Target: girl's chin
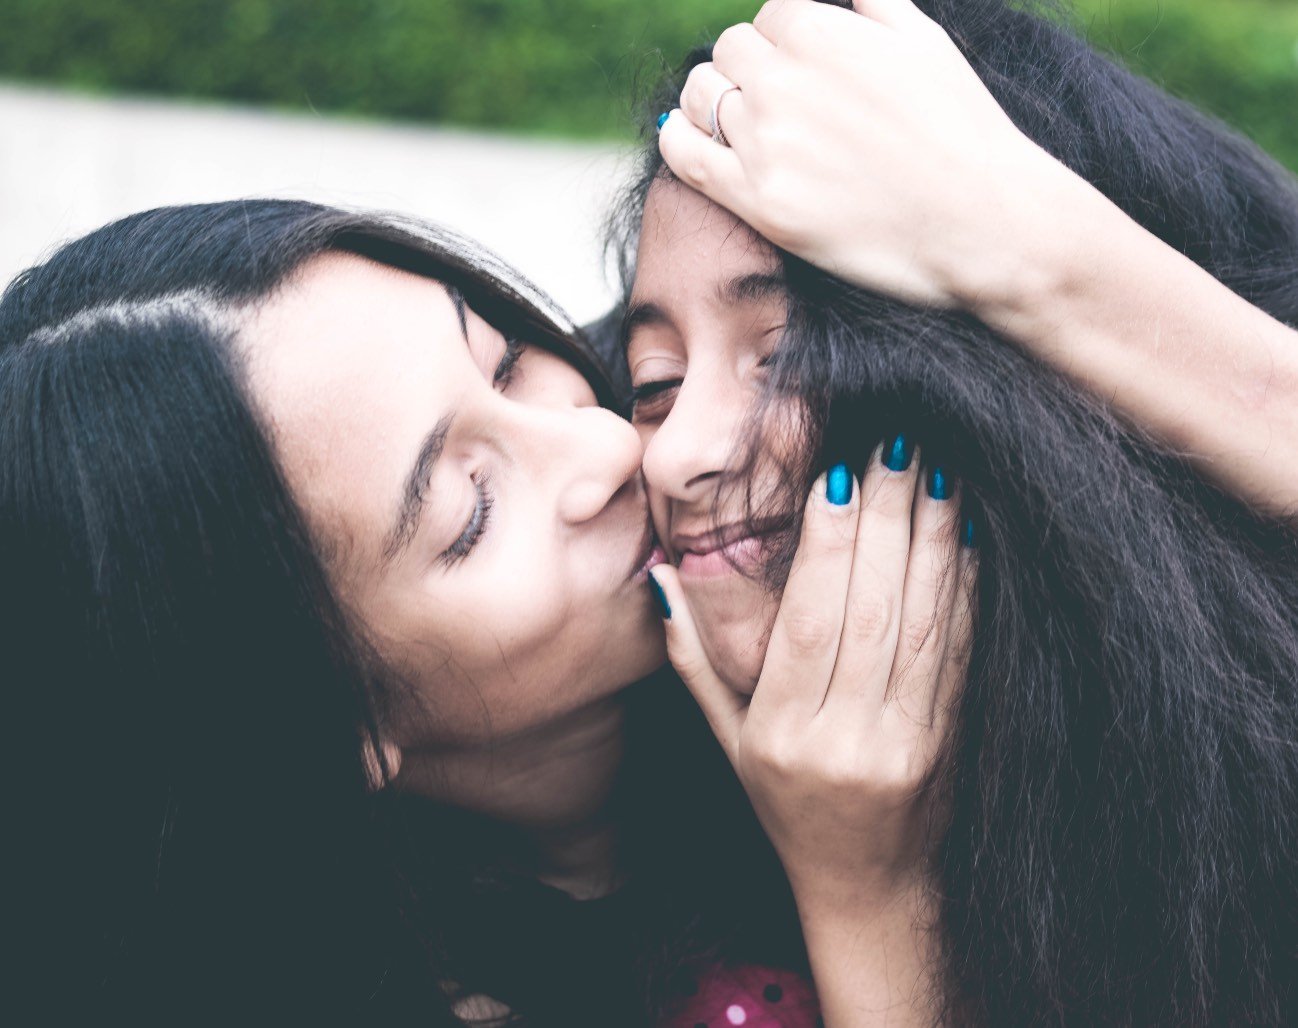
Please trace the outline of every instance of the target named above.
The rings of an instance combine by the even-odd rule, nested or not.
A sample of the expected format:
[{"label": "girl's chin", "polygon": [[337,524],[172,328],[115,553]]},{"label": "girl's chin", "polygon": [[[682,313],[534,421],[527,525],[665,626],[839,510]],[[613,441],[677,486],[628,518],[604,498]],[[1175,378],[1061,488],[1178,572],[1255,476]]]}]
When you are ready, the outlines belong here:
[{"label": "girl's chin", "polygon": [[755,690],[762,668],[770,635],[770,629],[778,609],[779,597],[768,592],[761,582],[737,573],[732,568],[729,575],[688,579],[682,573],[681,582],[706,653],[717,676],[738,694],[751,695]]},{"label": "girl's chin", "polygon": [[716,637],[710,637],[706,629],[701,629],[704,645],[715,673],[729,688],[741,695],[750,696],[755,692],[762,669],[769,633],[753,625],[747,633],[733,627]]}]

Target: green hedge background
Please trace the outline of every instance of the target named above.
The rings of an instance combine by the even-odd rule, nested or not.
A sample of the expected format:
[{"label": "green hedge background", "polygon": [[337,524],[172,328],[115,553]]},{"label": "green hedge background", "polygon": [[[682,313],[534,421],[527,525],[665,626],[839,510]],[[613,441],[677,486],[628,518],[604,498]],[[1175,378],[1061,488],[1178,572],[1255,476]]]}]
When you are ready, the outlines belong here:
[{"label": "green hedge background", "polygon": [[[758,0],[4,0],[0,15],[0,77],[67,84],[80,89],[188,96],[580,137],[628,136],[629,96],[701,37],[753,14]],[[1093,39],[1145,73],[1227,119],[1298,171],[1298,0],[1077,0],[1079,18]]]}]

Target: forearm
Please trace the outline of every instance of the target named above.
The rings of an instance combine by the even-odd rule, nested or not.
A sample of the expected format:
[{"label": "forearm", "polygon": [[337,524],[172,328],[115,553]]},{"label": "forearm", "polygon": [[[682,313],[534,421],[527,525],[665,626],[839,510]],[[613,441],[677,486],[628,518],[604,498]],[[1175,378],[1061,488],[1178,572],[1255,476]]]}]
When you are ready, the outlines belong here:
[{"label": "forearm", "polygon": [[812,970],[826,1028],[862,1028],[866,1026],[931,1026],[936,1020],[935,937],[931,928],[931,907],[925,891],[910,888],[883,903],[843,896],[816,902],[799,896],[799,910]]},{"label": "forearm", "polygon": [[1040,172],[1041,188],[1021,195],[1015,216],[1003,228],[1008,237],[987,248],[1005,257],[955,275],[957,299],[988,325],[1065,374],[1171,450],[1185,454],[1205,476],[1253,506],[1275,516],[1291,518],[1298,509],[1298,479],[1287,471],[1298,463],[1298,334],[1239,297],[1188,259],[1147,232],[1086,183],[1057,165]]}]

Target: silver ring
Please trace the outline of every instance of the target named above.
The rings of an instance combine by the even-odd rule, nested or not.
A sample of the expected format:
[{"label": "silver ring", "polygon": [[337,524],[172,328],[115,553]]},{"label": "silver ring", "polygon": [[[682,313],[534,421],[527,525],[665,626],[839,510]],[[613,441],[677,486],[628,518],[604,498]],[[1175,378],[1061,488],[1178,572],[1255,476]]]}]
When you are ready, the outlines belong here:
[{"label": "silver ring", "polygon": [[721,126],[719,118],[719,111],[722,100],[730,91],[737,91],[741,88],[735,85],[731,85],[719,93],[715,100],[711,110],[710,123],[711,132],[713,141],[727,147],[731,146]]}]

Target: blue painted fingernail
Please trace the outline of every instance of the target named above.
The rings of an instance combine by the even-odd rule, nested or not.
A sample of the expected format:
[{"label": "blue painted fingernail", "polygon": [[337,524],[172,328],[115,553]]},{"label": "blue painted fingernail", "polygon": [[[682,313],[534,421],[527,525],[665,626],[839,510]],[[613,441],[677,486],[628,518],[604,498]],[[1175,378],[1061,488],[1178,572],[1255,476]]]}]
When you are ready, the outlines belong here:
[{"label": "blue painted fingernail", "polygon": [[899,433],[889,441],[885,441],[882,457],[882,462],[887,469],[896,472],[902,472],[909,468],[914,452],[914,446],[903,434]]},{"label": "blue painted fingernail", "polygon": [[939,465],[935,465],[930,470],[928,476],[928,495],[935,500],[948,500],[952,494],[952,483],[945,469]]},{"label": "blue painted fingernail", "polygon": [[854,482],[853,477],[847,465],[840,462],[829,469],[827,474],[826,497],[830,505],[841,506],[847,505],[851,500]]},{"label": "blue painted fingernail", "polygon": [[966,517],[961,537],[963,545],[971,549],[977,547],[977,542],[975,526],[972,517]]},{"label": "blue painted fingernail", "polygon": [[666,620],[671,620],[671,610],[664,591],[651,570],[647,576],[651,593],[659,609],[661,616]]},{"label": "blue painted fingernail", "polygon": [[670,112],[664,112],[658,117],[656,125],[657,125],[657,131],[660,132],[670,116]]}]

